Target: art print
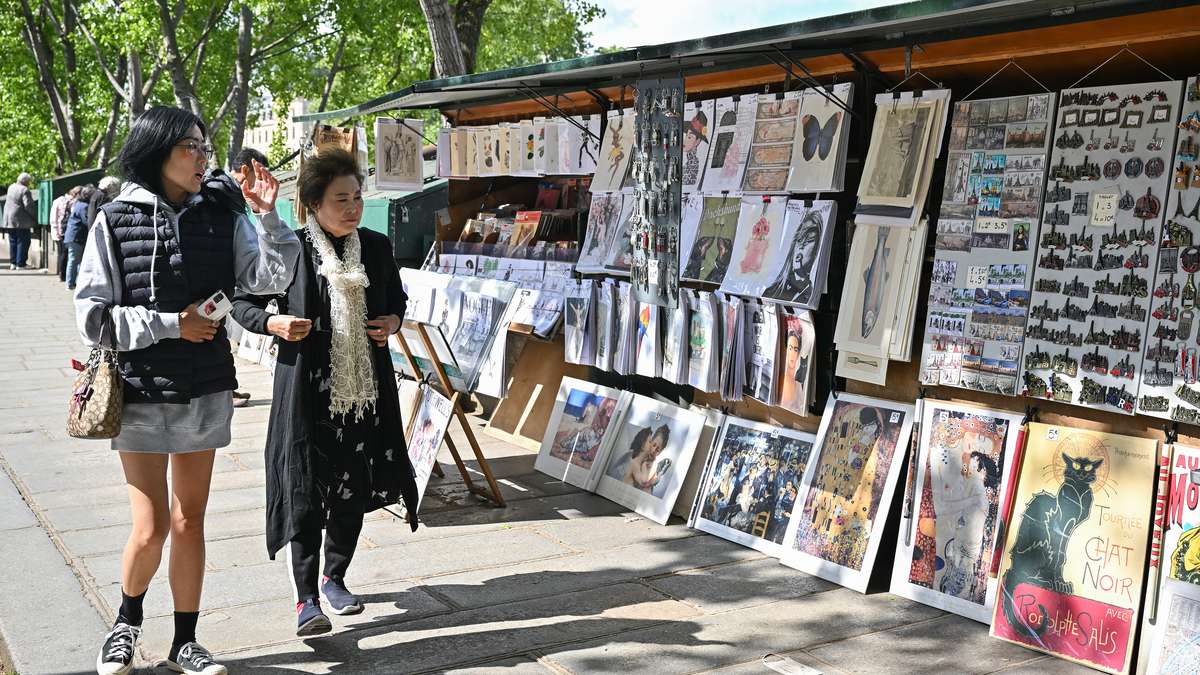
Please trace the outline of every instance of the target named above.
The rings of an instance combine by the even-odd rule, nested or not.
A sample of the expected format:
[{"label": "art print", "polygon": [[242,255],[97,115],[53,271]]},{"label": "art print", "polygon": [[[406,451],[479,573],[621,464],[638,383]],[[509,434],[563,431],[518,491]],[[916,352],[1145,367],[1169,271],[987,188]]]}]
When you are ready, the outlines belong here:
[{"label": "art print", "polygon": [[773,402],[776,382],[781,326],[776,304],[760,304],[747,301],[744,308],[745,346],[746,353],[745,360],[746,372],[743,391],[745,395],[759,400],[769,405]]},{"label": "art print", "polygon": [[828,401],[801,489],[800,505],[795,511],[786,536],[782,563],[862,592],[866,591],[903,461],[901,454],[907,448],[912,425],[913,406],[843,393]]},{"label": "art print", "polygon": [[993,636],[1111,673],[1128,674],[1139,614],[1147,551],[1146,524],[1151,522],[1158,453],[1157,441],[1031,422],[1028,427],[1027,444],[999,573],[1000,587],[991,632]]},{"label": "art print", "polygon": [[810,395],[810,384],[815,367],[813,363],[813,351],[816,340],[816,332],[809,312],[786,312],[782,313],[782,356],[779,375],[778,394],[775,404],[784,409],[801,416],[806,416]]},{"label": "art print", "polygon": [[376,168],[375,179],[377,188],[397,190],[420,190],[423,186],[423,160],[421,154],[423,139],[424,122],[420,120],[397,120],[385,117],[376,118],[375,138]]},{"label": "art print", "polygon": [[630,394],[574,378],[563,377],[535,466],[536,470],[588,491],[594,489],[606,460],[607,440],[611,440],[617,422],[628,404]]},{"label": "art print", "polygon": [[705,196],[695,232],[695,236],[681,277],[688,280],[721,283],[728,269],[734,248],[734,244],[741,208],[741,200],[724,197],[713,197]]},{"label": "art print", "polygon": [[904,266],[909,242],[909,228],[883,226],[861,223],[855,228],[850,258],[836,332],[838,344],[859,353],[886,358],[891,340],[892,322],[896,309],[895,300]]},{"label": "art print", "polygon": [[741,201],[736,235],[728,268],[722,281],[721,290],[725,292],[746,295],[760,295],[775,277],[786,242],[790,242],[794,230],[785,226],[785,217],[788,201],[780,197],[744,197]]},{"label": "art print", "polygon": [[849,116],[833,99],[847,105],[851,102],[852,86],[848,84],[834,86],[830,91],[806,90],[802,99],[797,133],[792,153],[791,172],[786,189],[791,193],[816,192],[842,189],[845,158],[845,139],[848,132]]},{"label": "art print", "polygon": [[591,365],[594,361],[593,346],[591,341],[594,333],[591,308],[593,297],[593,280],[586,279],[579,281],[569,281],[565,291],[563,325],[564,323],[564,355],[566,363],[584,364]]},{"label": "art print", "polygon": [[[1200,592],[1195,588],[1172,583],[1163,592],[1159,606],[1158,625],[1154,628],[1148,672],[1160,675],[1191,675],[1200,671]],[[1143,640],[1149,641],[1150,636],[1144,634]]]},{"label": "art print", "polygon": [[451,401],[426,383],[420,387],[420,401],[415,415],[408,429],[407,443],[409,460],[413,468],[418,497],[417,512],[421,503],[436,461],[437,454],[447,430],[453,409]]},{"label": "art print", "polygon": [[815,438],[810,434],[772,426],[734,417],[727,417],[722,427],[697,500],[695,528],[777,557],[783,553],[782,543],[799,495],[800,486]]},{"label": "art print", "polygon": [[813,202],[811,207],[806,207],[802,201],[794,200],[788,202],[786,216],[791,238],[780,249],[781,257],[774,269],[775,273],[765,290],[760,293],[762,297],[815,310],[825,289],[826,275],[833,230],[835,226],[836,203],[829,200]]},{"label": "art print", "polygon": [[924,404],[919,451],[906,483],[911,491],[905,495],[906,511],[900,523],[900,537],[892,579],[892,593],[962,615],[985,624],[990,622],[996,594],[996,583],[989,576],[1000,506],[1009,475],[1022,416],[927,399]]},{"label": "art print", "polygon": [[597,493],[628,508],[659,524],[666,524],[689,467],[705,422],[704,414],[638,395],[633,395],[627,412],[623,415],[603,473],[597,487]]},{"label": "art print", "polygon": [[786,191],[798,121],[797,116],[800,106],[800,93],[794,92],[786,95],[784,99],[768,100],[758,99],[756,120],[753,129],[752,143],[749,154],[742,187],[743,191],[751,192],[782,193]]},{"label": "art print", "polygon": [[858,195],[861,202],[868,204],[913,207],[927,153],[926,149],[936,111],[937,102],[906,102],[902,105],[891,106],[882,104],[878,106],[870,146]]},{"label": "art print", "polygon": [[626,178],[634,145],[635,113],[630,112],[625,114],[610,114],[601,142],[600,154],[591,187],[592,192],[612,192],[620,190]]},{"label": "art print", "polygon": [[738,98],[723,98],[716,101],[714,109],[714,129],[708,164],[703,176],[702,190],[710,194],[739,190],[742,186],[743,174],[748,161],[757,109],[757,96],[752,94]]},{"label": "art print", "polygon": [[711,146],[710,134],[713,127],[714,101],[708,100],[686,105],[685,110],[682,139],[683,173],[682,171],[683,192],[690,192],[698,190],[702,182]]},{"label": "art print", "polygon": [[604,263],[614,246],[615,240],[621,229],[621,223],[628,218],[633,206],[634,198],[625,196],[620,193],[593,193],[588,215],[587,225],[576,268],[583,273],[604,271]]}]

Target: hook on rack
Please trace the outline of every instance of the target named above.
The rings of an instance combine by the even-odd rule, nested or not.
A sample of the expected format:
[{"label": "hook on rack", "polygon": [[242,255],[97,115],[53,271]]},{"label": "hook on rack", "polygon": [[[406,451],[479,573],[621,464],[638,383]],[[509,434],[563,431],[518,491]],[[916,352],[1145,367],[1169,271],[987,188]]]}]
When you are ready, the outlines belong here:
[{"label": "hook on rack", "polygon": [[915,77],[921,77],[933,86],[935,90],[943,88],[942,84],[931,79],[921,71],[917,70],[912,72],[894,86],[888,89],[886,93],[891,93],[895,92],[898,96],[899,92],[894,91]]},{"label": "hook on rack", "polygon": [[1173,421],[1169,423],[1164,423],[1163,428],[1165,439],[1165,443],[1168,445],[1174,445],[1178,440],[1178,433],[1179,425],[1177,421]]}]

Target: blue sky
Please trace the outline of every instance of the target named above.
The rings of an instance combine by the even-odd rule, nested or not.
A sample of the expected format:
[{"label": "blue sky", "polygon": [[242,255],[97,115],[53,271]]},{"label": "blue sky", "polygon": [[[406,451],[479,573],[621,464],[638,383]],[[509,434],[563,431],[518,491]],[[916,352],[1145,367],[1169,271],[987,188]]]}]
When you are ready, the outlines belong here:
[{"label": "blue sky", "polygon": [[593,34],[592,42],[597,47],[621,46],[627,48],[689,39],[791,22],[814,17],[831,15],[898,3],[890,0],[686,0],[591,0],[606,10],[606,17],[587,26]]}]

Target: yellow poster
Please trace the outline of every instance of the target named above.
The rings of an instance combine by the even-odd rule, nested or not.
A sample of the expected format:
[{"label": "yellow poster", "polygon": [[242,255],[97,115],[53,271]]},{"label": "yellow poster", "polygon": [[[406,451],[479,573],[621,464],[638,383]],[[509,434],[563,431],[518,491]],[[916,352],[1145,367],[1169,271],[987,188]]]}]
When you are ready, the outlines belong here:
[{"label": "yellow poster", "polygon": [[1000,588],[991,635],[1111,673],[1128,673],[1142,592],[1156,476],[1158,444],[1155,440],[1034,423],[1029,425],[1027,444],[1000,570]]}]

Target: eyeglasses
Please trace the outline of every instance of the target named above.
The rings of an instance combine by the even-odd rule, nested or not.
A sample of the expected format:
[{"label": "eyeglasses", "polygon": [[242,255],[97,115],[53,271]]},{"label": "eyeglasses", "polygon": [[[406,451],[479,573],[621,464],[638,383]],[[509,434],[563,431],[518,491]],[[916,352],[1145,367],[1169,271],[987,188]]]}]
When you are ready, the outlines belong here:
[{"label": "eyeglasses", "polygon": [[204,145],[193,140],[190,140],[178,143],[174,147],[181,147],[194,156],[199,152],[203,152],[206,158],[210,159],[214,156],[215,148],[210,145]]}]

